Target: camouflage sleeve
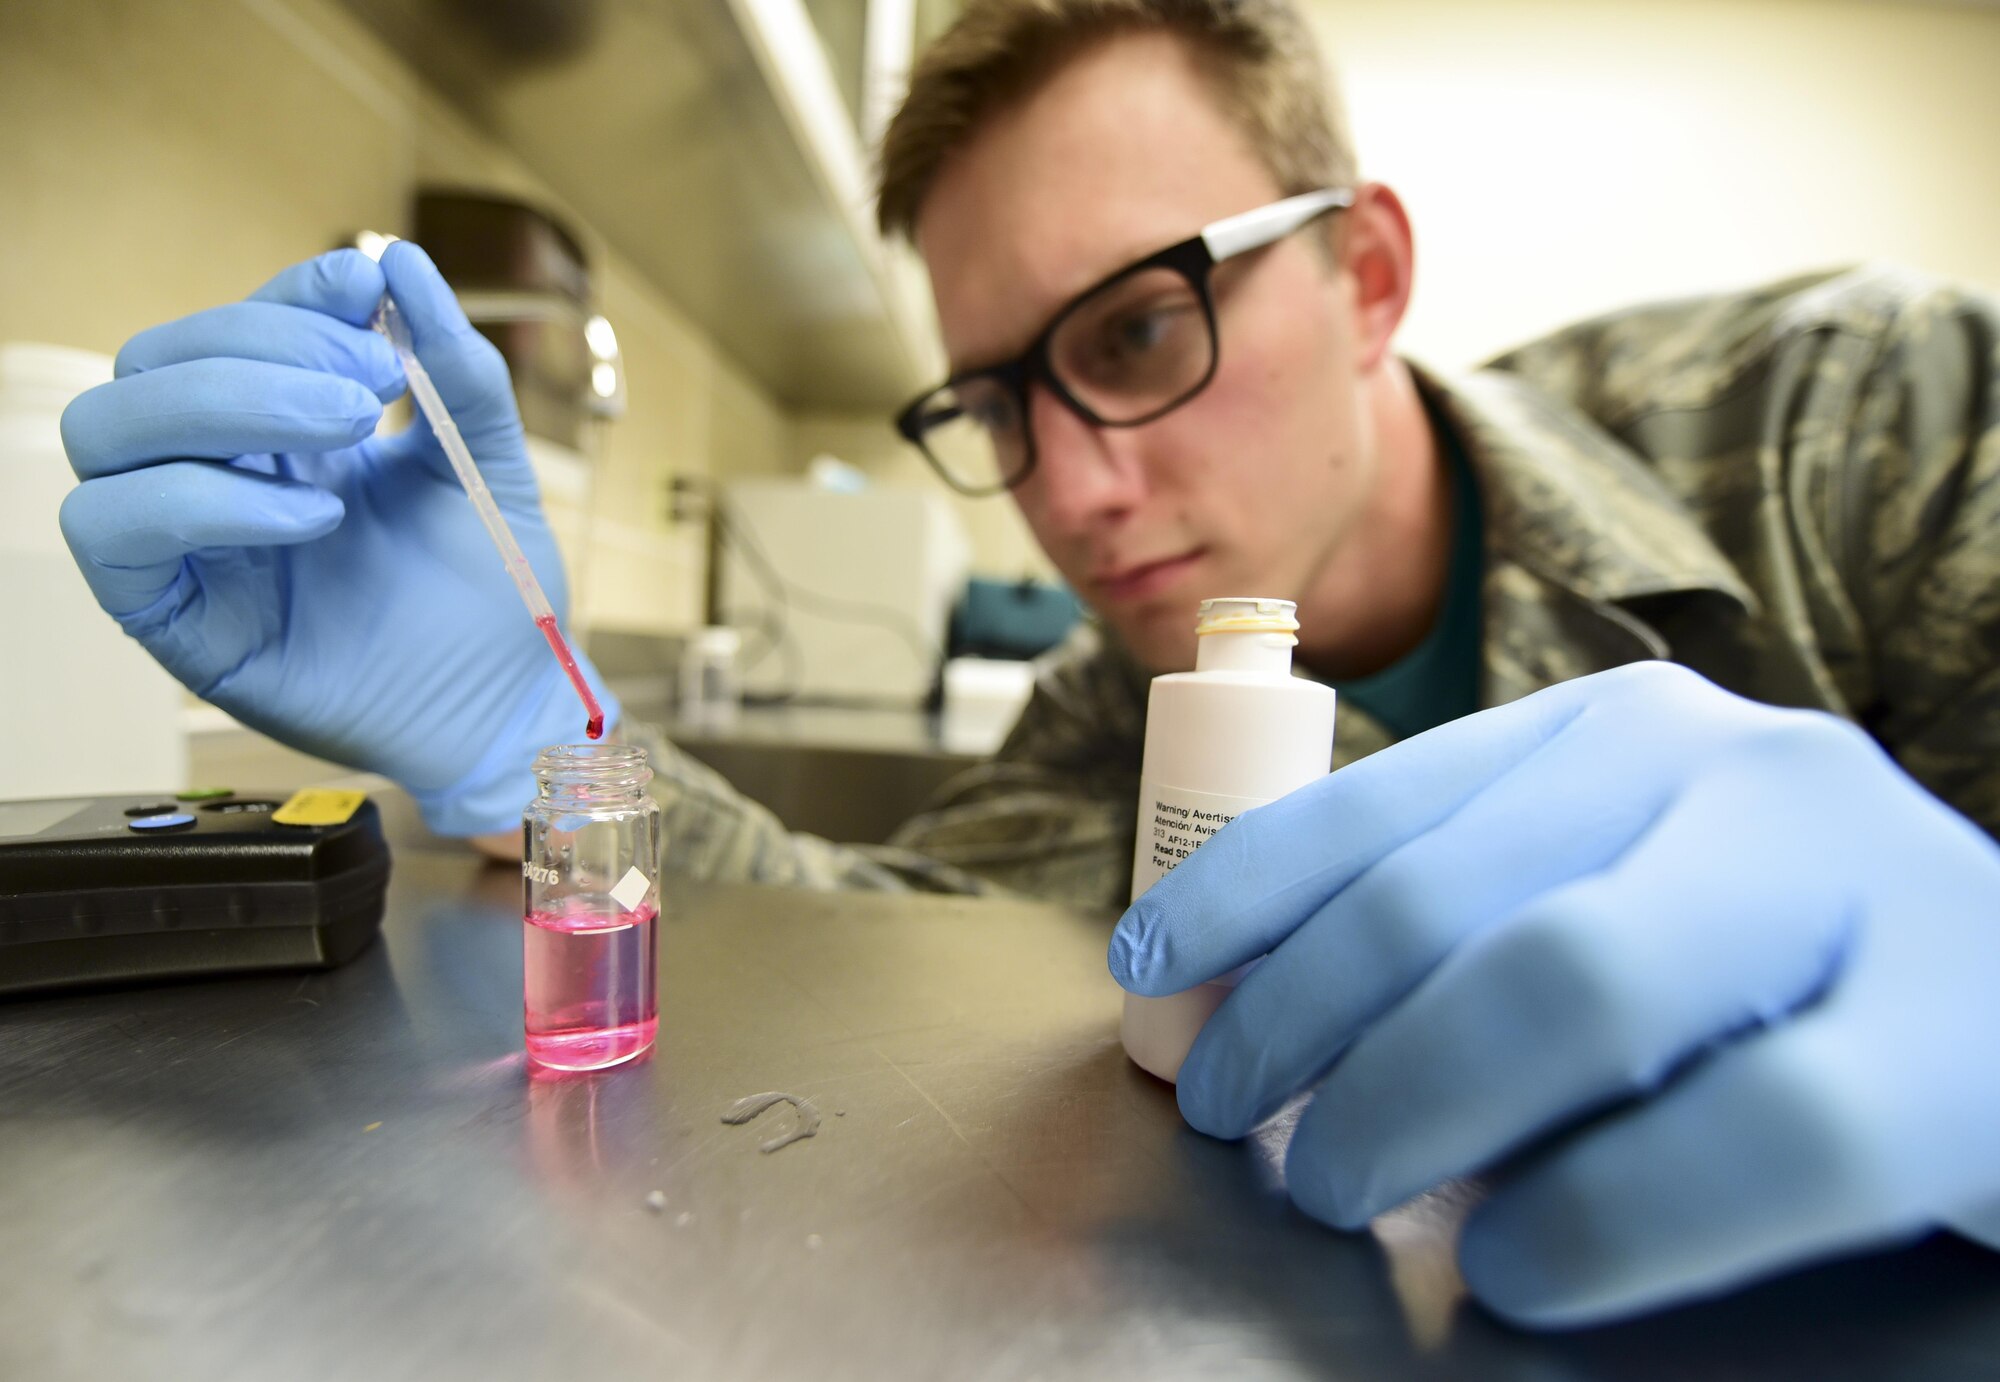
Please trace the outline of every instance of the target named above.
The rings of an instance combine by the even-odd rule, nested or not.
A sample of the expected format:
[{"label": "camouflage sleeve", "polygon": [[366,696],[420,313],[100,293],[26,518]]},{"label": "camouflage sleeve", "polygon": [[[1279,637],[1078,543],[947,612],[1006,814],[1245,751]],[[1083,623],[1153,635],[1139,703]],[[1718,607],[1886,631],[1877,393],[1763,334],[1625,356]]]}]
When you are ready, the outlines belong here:
[{"label": "camouflage sleeve", "polygon": [[824,890],[842,889],[915,890],[961,893],[993,892],[993,885],[972,874],[903,849],[837,844],[803,832],[791,832],[768,808],[738,792],[723,776],[670,743],[656,727],[632,722],[623,728],[624,739],[645,748],[655,775],[650,790],[662,809],[663,869],[705,880],[757,883]]},{"label": "camouflage sleeve", "polygon": [[1039,665],[1035,696],[995,759],[957,776],[885,846],[842,845],[786,828],[770,810],[742,795],[717,773],[671,744],[651,725],[629,725],[625,737],[646,748],[654,770],[653,794],[662,807],[666,869],[700,878],[821,889],[872,889],[1014,894],[1090,907],[1122,904],[1129,881],[1140,745],[1143,738],[1144,678],[1122,659],[1102,654],[1085,634]]},{"label": "camouflage sleeve", "polygon": [[1914,777],[2000,839],[2000,301],[1942,287],[1915,300],[1899,319],[1861,390],[1846,459],[1854,513],[1846,582],[1874,652],[1878,704],[1868,726]]},{"label": "camouflage sleeve", "polygon": [[1129,890],[1149,676],[1087,624],[1038,663],[1035,693],[993,762],[972,769],[948,783],[928,809],[899,828],[890,843],[990,880],[1014,893],[1085,908],[1120,908]]}]

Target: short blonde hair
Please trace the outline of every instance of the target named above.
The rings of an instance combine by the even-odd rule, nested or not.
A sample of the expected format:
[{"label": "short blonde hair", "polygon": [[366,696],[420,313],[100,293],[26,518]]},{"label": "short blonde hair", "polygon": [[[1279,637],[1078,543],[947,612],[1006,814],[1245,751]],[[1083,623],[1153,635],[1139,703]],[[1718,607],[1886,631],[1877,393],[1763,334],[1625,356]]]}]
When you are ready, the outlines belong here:
[{"label": "short blonde hair", "polygon": [[1170,32],[1187,45],[1213,84],[1220,110],[1239,125],[1285,195],[1356,183],[1356,161],[1332,81],[1304,19],[1286,0],[970,0],[957,22],[922,54],[913,71],[908,95],[883,136],[877,217],[883,235],[912,239],[920,209],[945,159],[967,141],[994,111],[1024,98],[1080,52],[1120,33]]}]

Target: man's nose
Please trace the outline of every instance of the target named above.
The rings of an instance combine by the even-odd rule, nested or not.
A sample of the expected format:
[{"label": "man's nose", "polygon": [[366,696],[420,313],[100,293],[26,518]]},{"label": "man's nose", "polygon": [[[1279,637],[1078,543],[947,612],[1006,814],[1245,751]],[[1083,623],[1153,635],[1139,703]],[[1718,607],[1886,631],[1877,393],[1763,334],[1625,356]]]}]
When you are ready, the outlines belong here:
[{"label": "man's nose", "polygon": [[1019,496],[1039,508],[1043,521],[1056,532],[1085,533],[1136,508],[1145,495],[1145,477],[1138,453],[1136,429],[1105,428],[1086,421],[1054,395],[1044,384],[1036,383],[1029,392],[1029,422],[1036,449],[1035,465]]}]

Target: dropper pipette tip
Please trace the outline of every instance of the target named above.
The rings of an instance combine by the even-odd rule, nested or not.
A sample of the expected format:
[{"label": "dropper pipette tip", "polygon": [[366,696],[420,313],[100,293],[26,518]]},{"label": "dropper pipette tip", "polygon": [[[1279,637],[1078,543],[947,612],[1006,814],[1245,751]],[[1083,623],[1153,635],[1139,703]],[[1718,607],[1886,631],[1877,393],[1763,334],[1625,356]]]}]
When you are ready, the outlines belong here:
[{"label": "dropper pipette tip", "polygon": [[587,712],[586,734],[594,740],[603,736],[603,713],[558,627],[549,603],[436,388],[415,353],[413,339],[404,318],[391,297],[384,295],[371,321],[372,327],[389,341],[403,365],[412,396],[450,462],[530,612]]}]

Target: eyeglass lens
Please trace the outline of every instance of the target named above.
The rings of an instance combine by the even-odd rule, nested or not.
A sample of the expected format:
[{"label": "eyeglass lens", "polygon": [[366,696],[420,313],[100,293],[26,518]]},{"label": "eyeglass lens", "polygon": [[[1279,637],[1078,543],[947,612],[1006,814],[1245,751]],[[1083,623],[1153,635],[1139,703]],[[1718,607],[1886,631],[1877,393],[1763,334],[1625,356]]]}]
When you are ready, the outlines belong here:
[{"label": "eyeglass lens", "polygon": [[[1215,341],[1207,312],[1198,290],[1180,271],[1154,266],[1120,277],[1073,305],[1057,324],[1048,342],[1050,369],[1063,388],[1100,422],[1113,425],[1136,422],[1168,409],[1200,387],[1214,364]],[[1008,386],[990,377],[976,376],[938,391],[926,401],[919,420],[925,449],[953,482],[976,491],[1006,486],[1026,465],[1028,437],[1019,401]]]},{"label": "eyeglass lens", "polygon": [[1186,277],[1170,268],[1151,268],[1117,279],[1077,305],[1058,325],[1050,343],[1051,369],[1078,402],[1109,424],[1131,422],[1160,410],[1197,385],[1210,368],[1212,344],[1203,303]]},{"label": "eyeglass lens", "polygon": [[991,377],[978,376],[942,387],[926,400],[919,421],[924,449],[952,483],[974,491],[1002,488],[1025,466],[1026,450],[1025,429],[1016,397],[1007,385]]}]

